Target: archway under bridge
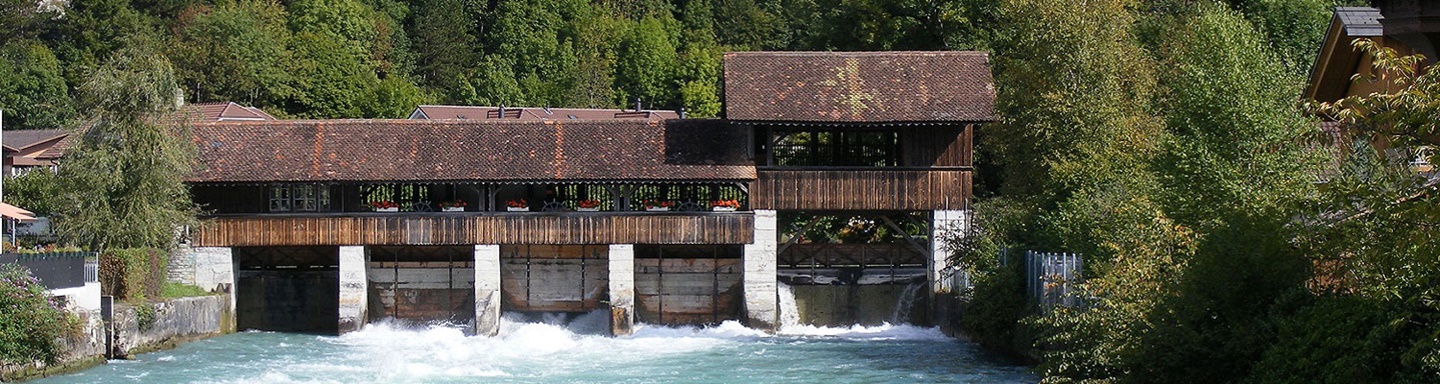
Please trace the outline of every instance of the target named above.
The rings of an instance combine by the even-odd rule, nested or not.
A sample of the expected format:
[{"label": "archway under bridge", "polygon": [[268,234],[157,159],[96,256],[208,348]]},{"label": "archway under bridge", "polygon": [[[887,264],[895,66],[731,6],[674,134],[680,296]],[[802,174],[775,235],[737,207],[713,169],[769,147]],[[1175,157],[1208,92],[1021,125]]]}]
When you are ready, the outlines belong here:
[{"label": "archway under bridge", "polygon": [[778,235],[777,264],[777,281],[789,286],[800,323],[813,325],[844,326],[858,324],[871,325],[890,323],[928,324],[930,269],[932,248],[930,212],[781,212]]}]

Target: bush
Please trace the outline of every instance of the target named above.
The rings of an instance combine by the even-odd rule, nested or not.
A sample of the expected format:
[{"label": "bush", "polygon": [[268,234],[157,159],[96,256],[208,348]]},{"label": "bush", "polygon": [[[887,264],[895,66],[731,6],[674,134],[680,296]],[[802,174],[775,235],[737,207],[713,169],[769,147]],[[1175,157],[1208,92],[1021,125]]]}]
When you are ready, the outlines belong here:
[{"label": "bush", "polygon": [[26,364],[40,361],[49,364],[55,363],[64,351],[63,339],[79,331],[79,320],[56,304],[26,268],[13,264],[0,265],[0,361],[9,364]]},{"label": "bush", "polygon": [[167,299],[172,298],[193,297],[210,295],[211,294],[202,288],[192,285],[175,282],[165,281],[162,287],[162,297]]},{"label": "bush", "polygon": [[106,251],[101,254],[99,276],[104,294],[114,296],[119,299],[134,302],[143,301],[147,298],[162,298],[162,289],[164,281],[167,261],[166,252],[152,248],[134,248],[132,249],[119,249]]}]

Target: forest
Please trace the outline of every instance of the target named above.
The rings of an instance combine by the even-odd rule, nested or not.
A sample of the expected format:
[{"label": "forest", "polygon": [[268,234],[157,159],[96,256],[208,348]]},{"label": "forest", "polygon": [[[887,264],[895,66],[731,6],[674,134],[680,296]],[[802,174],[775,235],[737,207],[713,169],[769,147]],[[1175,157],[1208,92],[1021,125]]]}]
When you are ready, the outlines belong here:
[{"label": "forest", "polygon": [[[1440,97],[1440,71],[1419,73],[1413,57],[1384,61],[1403,83],[1403,98],[1362,97],[1337,105],[1312,105],[1300,96],[1335,5],[1364,5],[1362,0],[658,0],[606,1],[553,0],[218,0],[94,0],[65,2],[0,0],[0,102],[7,129],[66,127],[93,113],[83,85],[119,63],[137,62],[155,71],[172,70],[187,102],[232,101],[259,107],[281,118],[401,117],[421,103],[528,106],[682,108],[696,117],[720,116],[721,54],[732,50],[981,50],[990,52],[1000,121],[977,129],[975,230],[949,241],[976,281],[961,325],[980,344],[1033,361],[1046,382],[1418,382],[1440,382],[1440,203],[1436,183],[1420,177],[1389,152],[1319,140],[1318,115],[1331,115],[1359,128],[1356,142],[1384,140],[1400,148],[1439,144],[1433,123]],[[1084,306],[1039,312],[1027,305],[1016,264],[997,262],[1002,249],[1081,253],[1085,258]]]}]

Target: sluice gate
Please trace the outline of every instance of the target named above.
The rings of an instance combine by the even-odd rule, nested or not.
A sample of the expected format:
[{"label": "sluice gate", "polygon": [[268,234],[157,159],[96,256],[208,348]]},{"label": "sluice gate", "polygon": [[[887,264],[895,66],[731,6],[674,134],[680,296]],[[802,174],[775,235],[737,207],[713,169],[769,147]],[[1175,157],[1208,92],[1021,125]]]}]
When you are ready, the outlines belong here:
[{"label": "sluice gate", "polygon": [[674,325],[717,324],[724,321],[739,319],[743,308],[741,247],[720,245],[673,245],[669,246],[637,246],[635,258],[635,278],[637,310],[637,320],[644,323]]},{"label": "sluice gate", "polygon": [[237,329],[296,332],[335,333],[337,329],[339,276],[338,271],[338,253],[336,247],[236,247],[234,251]]},{"label": "sluice gate", "polygon": [[456,324],[462,324],[474,320],[474,269],[473,248],[449,246],[408,246],[404,247],[369,247],[367,278],[369,282],[368,295],[369,321],[387,318],[425,322],[441,321]]},{"label": "sluice gate", "polygon": [[558,246],[536,245],[502,245],[500,249],[502,310],[508,312],[543,312],[582,313],[604,308],[608,286],[608,245],[562,245]]},{"label": "sluice gate", "polygon": [[806,243],[788,245],[778,256],[778,280],[790,286],[800,324],[828,326],[895,324],[900,323],[923,324],[928,322],[926,302],[929,296],[924,288],[927,282],[926,254],[911,244],[844,244]]}]

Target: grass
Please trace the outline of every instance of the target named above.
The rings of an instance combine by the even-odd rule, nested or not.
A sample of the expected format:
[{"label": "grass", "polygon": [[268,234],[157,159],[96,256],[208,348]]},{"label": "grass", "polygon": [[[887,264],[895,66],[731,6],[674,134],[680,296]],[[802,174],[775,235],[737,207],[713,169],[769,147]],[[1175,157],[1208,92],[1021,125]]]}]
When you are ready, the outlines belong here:
[{"label": "grass", "polygon": [[212,294],[199,287],[181,283],[166,281],[162,287],[162,297],[166,299],[188,297],[207,296]]}]

